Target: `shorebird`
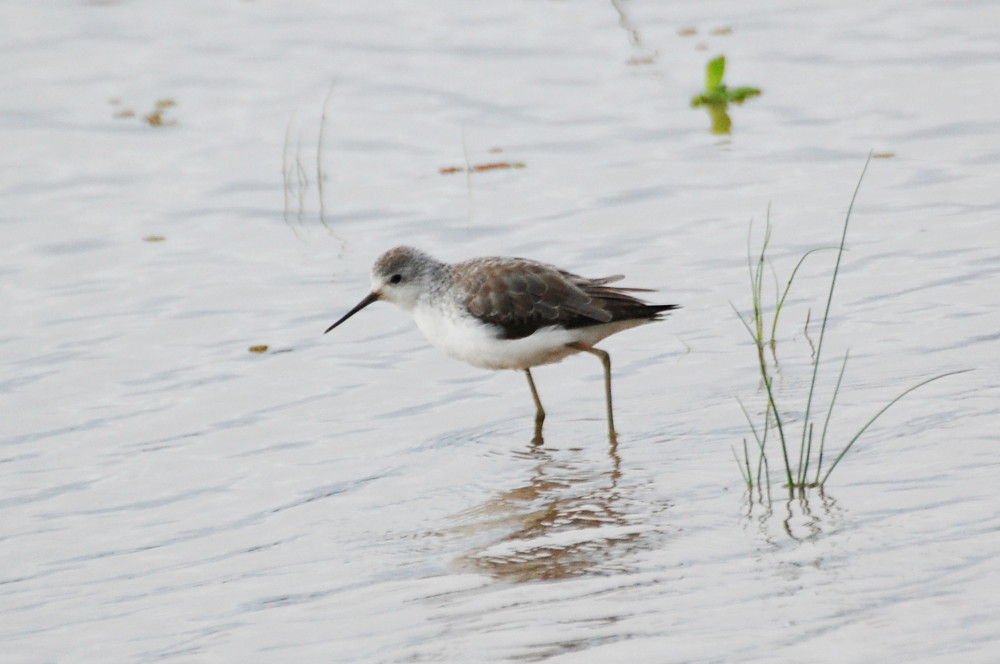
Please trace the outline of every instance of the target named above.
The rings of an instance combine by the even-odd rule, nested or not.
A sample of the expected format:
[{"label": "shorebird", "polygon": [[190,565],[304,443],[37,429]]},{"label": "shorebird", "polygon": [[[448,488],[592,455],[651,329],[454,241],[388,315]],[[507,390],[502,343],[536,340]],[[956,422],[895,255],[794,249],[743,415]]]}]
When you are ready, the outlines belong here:
[{"label": "shorebird", "polygon": [[536,366],[557,362],[572,354],[585,351],[598,357],[603,365],[608,429],[610,441],[616,443],[612,404],[610,355],[594,345],[612,334],[661,319],[665,312],[678,308],[678,304],[659,305],[646,303],[628,293],[652,291],[648,289],[609,286],[624,277],[620,274],[591,280],[547,264],[522,258],[483,257],[452,264],[441,262],[418,249],[402,246],[387,251],[375,261],[371,274],[372,291],[324,332],[328,333],[371,303],[384,299],[409,313],[428,340],[451,357],[484,369],[523,369],[536,407],[535,442],[542,443],[541,430],[545,415],[530,369]]}]

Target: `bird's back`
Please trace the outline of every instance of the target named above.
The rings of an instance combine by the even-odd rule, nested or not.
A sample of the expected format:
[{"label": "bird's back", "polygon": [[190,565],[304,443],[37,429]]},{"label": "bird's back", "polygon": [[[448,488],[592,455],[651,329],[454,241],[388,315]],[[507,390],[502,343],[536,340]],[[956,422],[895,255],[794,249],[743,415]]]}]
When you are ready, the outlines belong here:
[{"label": "bird's back", "polygon": [[663,312],[675,309],[677,305],[651,305],[629,293],[650,291],[646,289],[622,288],[608,285],[624,278],[620,275],[595,279],[589,279],[540,262],[519,258],[481,258],[453,265],[451,269],[454,286],[459,292],[461,302],[473,317],[497,327],[499,336],[508,339],[517,339],[529,336],[541,328],[552,326],[573,329],[632,321],[637,324],[660,319]]}]

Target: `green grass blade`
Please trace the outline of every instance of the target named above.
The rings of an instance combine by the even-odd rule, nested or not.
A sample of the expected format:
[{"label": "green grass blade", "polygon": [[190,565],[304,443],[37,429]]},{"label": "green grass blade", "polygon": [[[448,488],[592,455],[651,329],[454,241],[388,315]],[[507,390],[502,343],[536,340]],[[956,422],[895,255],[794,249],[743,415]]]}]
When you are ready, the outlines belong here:
[{"label": "green grass blade", "polygon": [[752,339],[756,340],[757,338],[754,333],[754,331],[750,324],[743,315],[731,301],[730,306],[744,325]]},{"label": "green grass blade", "polygon": [[777,409],[772,390],[772,378],[767,377],[765,381],[765,385],[768,396],[768,406],[772,413],[775,419],[775,425],[778,432],[785,466],[786,475],[789,486],[793,486],[793,481],[790,462],[789,460],[786,441],[780,416]]},{"label": "green grass blade", "polygon": [[840,461],[846,454],[865,431],[884,413],[892,406],[904,397],[915,390],[925,385],[943,378],[971,371],[971,369],[966,369],[946,373],[938,375],[923,381],[911,387],[900,394],[881,409],[870,419],[866,423],[847,444],[843,450],[837,456],[825,474],[820,484],[825,484],[828,478]]},{"label": "green grass blade", "polygon": [[800,454],[799,464],[798,483],[800,487],[806,486],[806,478],[808,471],[811,456],[814,428],[814,423],[810,422],[808,426],[808,434],[807,441],[804,452]]},{"label": "green grass blade", "polygon": [[779,316],[793,283],[798,271],[805,261],[811,254],[822,251],[835,249],[837,247],[819,247],[808,251],[800,258],[792,272],[779,299],[778,299],[772,324],[770,339],[772,346],[775,342],[776,330]]},{"label": "green grass blade", "polygon": [[758,462],[757,475],[758,487],[761,483],[761,474],[763,473],[765,480],[770,491],[770,473],[766,453],[766,448],[767,436],[770,426],[770,410],[766,408],[765,413],[764,434],[760,441],[760,454]]},{"label": "green grass blade", "polygon": [[849,355],[849,350],[845,352],[842,364],[827,413],[822,431],[818,459],[815,482],[819,485],[820,474],[822,467],[825,445],[826,436],[828,427],[846,368]]},{"label": "green grass blade", "polygon": [[[752,477],[749,464],[748,452],[746,438],[743,439],[744,455],[744,460],[742,463],[735,448],[731,446],[731,450],[738,467],[740,468],[740,471],[748,490],[752,490],[753,486],[752,481]],[[744,461],[746,465],[746,469],[744,471]]]},{"label": "green grass blade", "polygon": [[[751,417],[749,413],[741,400],[737,398],[737,401],[751,429],[751,431],[759,447],[760,447],[762,440],[760,435],[759,435]],[[766,436],[766,430],[765,433]]]},{"label": "green grass blade", "polygon": [[757,443],[759,453],[756,478],[759,486],[761,482],[762,473],[766,475],[769,471],[766,454],[766,445],[767,437],[770,426],[770,420],[771,408],[765,409],[765,419],[763,431],[763,435],[758,434],[757,430],[750,415],[741,400],[737,399],[739,405],[751,429],[753,435]]},{"label": "green grass blade", "polygon": [[842,257],[844,250],[850,218],[866,171],[871,162],[873,153],[870,151],[853,193],[845,216],[840,243],[838,249],[827,300],[822,321],[820,333],[817,343],[810,386],[807,396],[805,412],[803,422],[803,442],[806,436],[811,413],[811,409],[820,362],[823,343]]}]

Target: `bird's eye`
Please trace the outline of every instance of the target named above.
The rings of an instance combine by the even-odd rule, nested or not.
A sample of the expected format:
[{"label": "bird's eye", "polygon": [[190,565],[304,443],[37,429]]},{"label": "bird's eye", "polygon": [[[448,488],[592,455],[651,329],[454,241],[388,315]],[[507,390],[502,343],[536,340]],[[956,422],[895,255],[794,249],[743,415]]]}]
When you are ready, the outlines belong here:
[{"label": "bird's eye", "polygon": [[403,277],[399,274],[396,274],[392,275],[389,281],[393,284],[397,284],[401,282],[402,278]]}]

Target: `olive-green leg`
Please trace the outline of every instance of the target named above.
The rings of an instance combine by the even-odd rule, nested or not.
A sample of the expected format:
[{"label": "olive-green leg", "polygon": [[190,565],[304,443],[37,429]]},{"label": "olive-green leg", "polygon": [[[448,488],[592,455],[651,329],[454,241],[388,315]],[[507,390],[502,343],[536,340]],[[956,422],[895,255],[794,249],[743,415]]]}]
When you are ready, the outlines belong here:
[{"label": "olive-green leg", "polygon": [[535,427],[535,434],[532,443],[539,444],[543,444],[542,431],[542,426],[546,415],[538,394],[530,369],[525,368],[525,372],[533,399],[536,406]]}]

